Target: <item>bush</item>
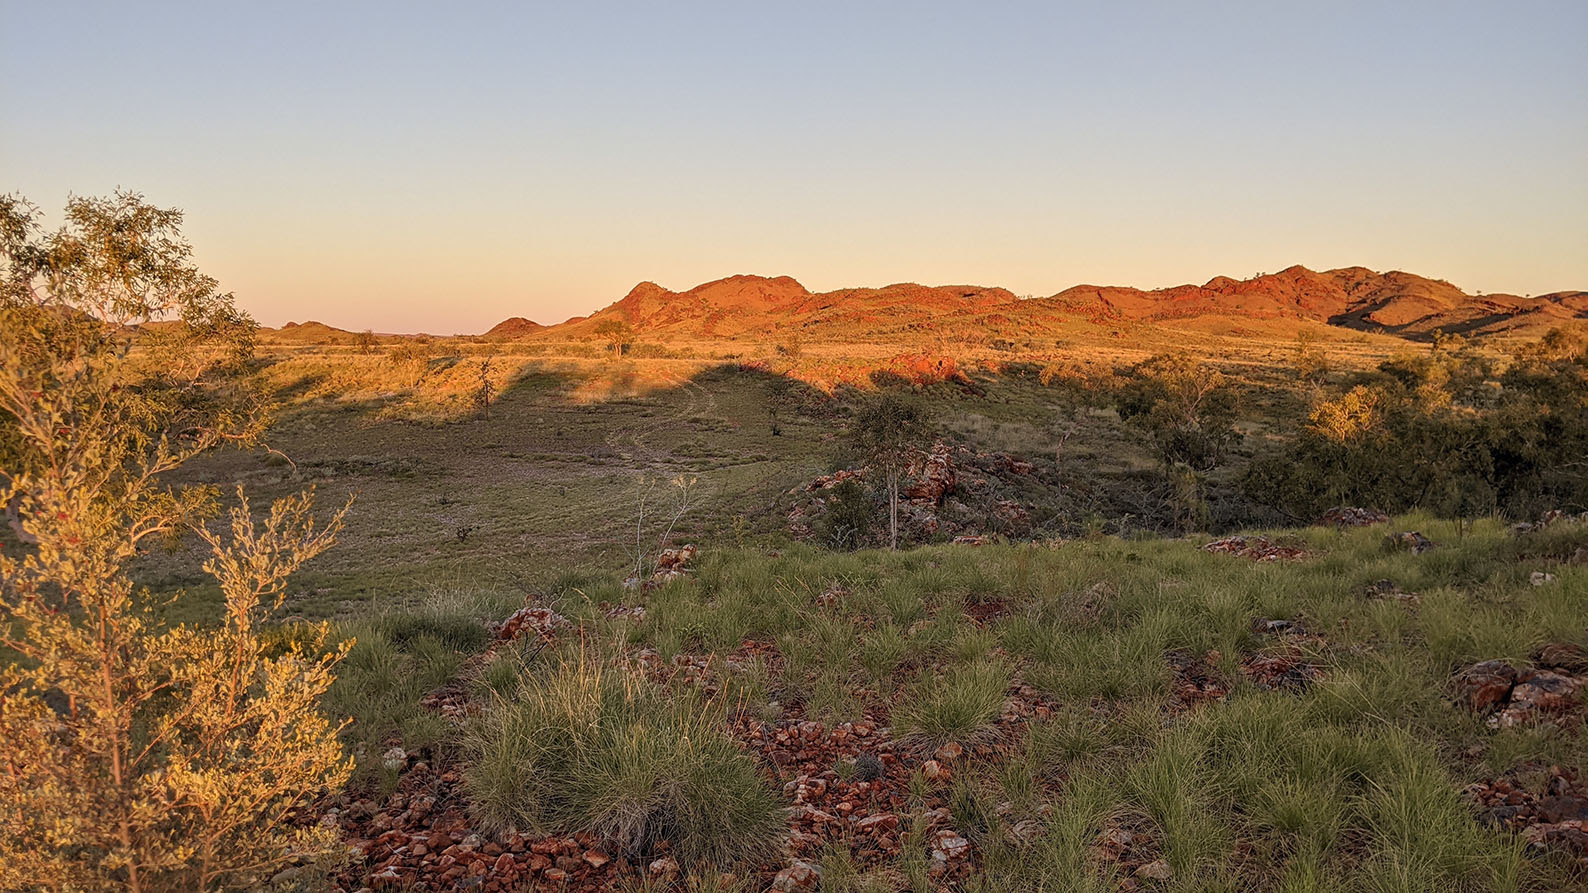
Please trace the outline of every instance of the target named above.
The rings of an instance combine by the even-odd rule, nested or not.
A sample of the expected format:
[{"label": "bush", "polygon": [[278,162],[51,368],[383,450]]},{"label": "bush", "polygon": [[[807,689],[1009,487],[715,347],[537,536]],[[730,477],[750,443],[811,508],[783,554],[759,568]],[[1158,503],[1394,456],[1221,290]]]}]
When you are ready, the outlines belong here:
[{"label": "bush", "polygon": [[1421,507],[1443,516],[1468,518],[1494,512],[1529,518],[1556,507],[1576,511],[1588,506],[1588,473],[1580,460],[1588,449],[1588,338],[1580,331],[1558,329],[1515,353],[1507,370],[1495,378],[1488,358],[1452,339],[1441,339],[1428,355],[1395,359],[1327,394],[1320,394],[1305,424],[1291,443],[1256,460],[1246,473],[1245,490],[1255,500],[1305,520],[1332,505],[1363,505],[1395,513]]},{"label": "bush", "polygon": [[[339,725],[318,709],[346,647],[327,647],[328,627],[298,628],[290,640],[262,635],[284,598],[288,577],[333,542],[344,515],[317,524],[309,494],[277,500],[261,522],[240,494],[225,535],[206,524],[216,507],[213,489],[168,487],[165,474],[222,441],[248,439],[263,408],[226,393],[241,390],[228,375],[250,346],[253,323],[191,265],[179,235],[180,213],[151,207],[127,192],[110,199],[72,199],[63,229],[41,236],[25,201],[0,195],[0,482],[0,496],[19,547],[0,554],[0,742],[0,889],[180,890],[254,889],[287,861],[336,857],[335,829],[293,827],[293,813],[344,782],[350,769],[336,735]],[[226,609],[221,623],[204,627],[169,626],[156,620],[159,603],[133,579],[136,558],[160,540],[176,545],[189,530],[211,547],[204,569],[217,581]],[[181,339],[148,342],[145,372],[131,362],[122,338],[131,326],[179,314]]]},{"label": "bush", "polygon": [[525,677],[513,695],[501,698],[466,732],[464,746],[468,762],[463,779],[480,821],[492,829],[530,828],[555,833],[592,832],[624,853],[647,859],[665,839],[680,862],[723,864],[767,855],[783,822],[778,802],[761,779],[753,762],[719,727],[718,713],[686,694],[673,698],[646,680],[581,657],[564,659],[540,674]]},{"label": "bush", "polygon": [[1236,405],[1234,395],[1217,369],[1186,354],[1158,355],[1136,366],[1116,396],[1116,408],[1121,418],[1141,426],[1152,436],[1157,454],[1165,467],[1183,464],[1197,470],[1208,470],[1221,462],[1227,449],[1240,439],[1234,427]]},{"label": "bush", "polygon": [[821,520],[821,532],[824,544],[833,549],[853,551],[872,542],[872,531],[879,509],[879,499],[873,491],[858,480],[850,479],[840,483],[828,490],[826,511]]}]

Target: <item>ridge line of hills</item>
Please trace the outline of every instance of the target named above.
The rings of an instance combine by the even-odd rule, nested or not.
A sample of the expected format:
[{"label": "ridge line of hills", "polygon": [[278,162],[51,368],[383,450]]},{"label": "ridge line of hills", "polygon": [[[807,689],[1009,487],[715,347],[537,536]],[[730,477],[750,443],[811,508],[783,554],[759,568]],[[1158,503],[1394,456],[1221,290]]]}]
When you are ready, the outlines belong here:
[{"label": "ridge line of hills", "polygon": [[[1203,284],[1148,290],[1118,286],[1076,285],[1048,297],[1020,298],[1004,288],[966,285],[927,286],[911,283],[813,293],[789,276],[734,275],[676,293],[649,281],[639,283],[623,298],[588,316],[545,327],[522,317],[508,318],[482,335],[492,340],[511,340],[546,333],[586,336],[603,320],[620,319],[641,334],[704,337],[772,336],[797,330],[806,335],[874,337],[908,330],[927,331],[970,326],[1035,332],[1080,319],[1103,325],[1213,317],[1309,321],[1415,339],[1428,339],[1437,331],[1473,336],[1540,331],[1573,320],[1588,319],[1588,291],[1561,291],[1535,297],[1468,294],[1448,282],[1399,271],[1380,273],[1359,266],[1316,272],[1300,265],[1243,280],[1220,276]],[[317,322],[286,324],[276,332],[300,341],[344,331]]]}]

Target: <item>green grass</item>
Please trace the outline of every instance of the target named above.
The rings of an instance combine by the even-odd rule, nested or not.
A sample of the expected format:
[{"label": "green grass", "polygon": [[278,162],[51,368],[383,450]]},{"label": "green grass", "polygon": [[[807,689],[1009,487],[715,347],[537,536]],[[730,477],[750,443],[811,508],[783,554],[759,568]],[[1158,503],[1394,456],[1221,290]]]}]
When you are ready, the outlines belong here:
[{"label": "green grass", "polygon": [[497,697],[464,737],[463,749],[469,760],[464,782],[479,820],[486,829],[534,829],[556,833],[589,831],[626,853],[644,859],[664,840],[682,864],[726,865],[767,854],[782,823],[777,801],[752,762],[725,734],[715,713],[693,699],[664,692],[649,681],[601,663],[593,654],[567,654],[527,669],[514,692]]},{"label": "green grass", "polygon": [[931,745],[939,745],[951,742],[969,742],[984,736],[992,727],[1006,701],[1005,693],[1009,680],[1008,672],[993,661],[955,665],[941,675],[929,674],[920,680],[893,714],[894,732],[906,739],[919,739]]},{"label": "green grass", "polygon": [[[1000,756],[958,764],[948,795],[956,828],[974,842],[983,866],[967,890],[1105,890],[1119,880],[1093,850],[1105,830],[1124,826],[1145,835],[1173,873],[1163,890],[1553,890],[1575,883],[1571,867],[1559,856],[1525,851],[1516,838],[1480,825],[1458,795],[1464,784],[1533,763],[1588,766],[1588,730],[1582,722],[1494,731],[1450,702],[1449,680],[1460,666],[1495,656],[1522,662],[1542,642],[1588,642],[1588,568],[1559,562],[1561,531],[1515,539],[1498,520],[1481,522],[1458,539],[1451,525],[1414,516],[1395,520],[1393,529],[1421,529],[1441,544],[1422,556],[1382,549],[1383,529],[1292,531],[1312,556],[1301,562],[1258,563],[1203,552],[1194,541],[1103,538],[1062,543],[837,554],[810,547],[705,550],[695,575],[644,594],[621,589],[617,573],[567,573],[542,596],[583,630],[584,652],[570,645],[538,658],[507,654],[467,671],[474,695],[493,706],[464,740],[470,796],[488,826],[595,830],[640,851],[656,836],[660,813],[695,859],[722,860],[762,852],[778,800],[751,761],[722,734],[722,717],[743,712],[766,719],[881,717],[891,736],[919,754],[943,742],[986,740],[1012,686],[1031,685],[1058,705],[1048,717],[1030,722]],[[467,617],[511,608],[506,596],[478,596],[424,609],[419,621],[401,613],[366,621],[335,695],[357,718],[451,747],[459,743],[402,705],[459,667],[482,635]],[[633,679],[618,666],[620,652],[653,647],[662,655],[726,656],[747,639],[774,645],[782,661],[757,659],[722,677],[719,697]],[[832,890],[933,889],[923,842],[881,866],[862,866],[840,843],[822,858]],[[1208,655],[1230,692],[1223,701],[1175,709],[1166,651]],[[1293,648],[1322,671],[1319,680],[1299,690],[1260,690],[1240,672],[1241,658]],[[1254,618],[1294,620],[1306,633],[1288,645],[1252,629]],[[1421,596],[1417,603],[1369,599],[1365,586],[1384,577]],[[603,604],[644,604],[642,620],[607,618]],[[1002,612],[978,623],[965,609],[996,601]],[[1526,577],[1543,567],[1557,582],[1535,588]],[[817,599],[836,582],[846,594],[828,605]]]},{"label": "green grass", "polygon": [[469,656],[483,648],[489,638],[485,622],[500,618],[511,610],[509,597],[493,594],[431,593],[423,607],[392,611],[337,625],[337,638],[355,642],[338,671],[338,678],[325,699],[328,714],[353,720],[346,737],[357,763],[353,786],[390,783],[396,779],[381,767],[380,754],[394,743],[412,752],[435,747],[448,738],[451,730],[443,718],[420,705],[421,698],[456,677]]}]

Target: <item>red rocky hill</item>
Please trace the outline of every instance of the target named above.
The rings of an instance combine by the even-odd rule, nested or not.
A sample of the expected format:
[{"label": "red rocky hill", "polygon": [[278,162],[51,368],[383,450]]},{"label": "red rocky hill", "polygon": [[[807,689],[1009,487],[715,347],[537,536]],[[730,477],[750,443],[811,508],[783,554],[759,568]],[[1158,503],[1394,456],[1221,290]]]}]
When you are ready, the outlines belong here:
[{"label": "red rocky hill", "polygon": [[[570,320],[552,328],[579,335],[605,319],[619,318],[645,333],[703,337],[772,336],[796,330],[818,337],[885,337],[902,333],[970,327],[1015,334],[1043,330],[1044,324],[1081,317],[1098,321],[1164,321],[1207,316],[1318,321],[1353,329],[1425,339],[1437,330],[1473,335],[1547,328],[1572,319],[1588,319],[1588,291],[1561,292],[1528,299],[1512,295],[1469,295],[1452,284],[1399,271],[1379,273],[1358,266],[1319,272],[1297,266],[1245,280],[1217,277],[1204,284],[1149,290],[1112,286],[1078,285],[1046,298],[1020,299],[1004,288],[973,286],[926,286],[910,283],[813,293],[791,277],[731,276],[676,293],[649,281],[638,284],[627,296],[587,318]],[[508,335],[518,319],[506,321],[487,334],[511,337],[541,328]]]}]

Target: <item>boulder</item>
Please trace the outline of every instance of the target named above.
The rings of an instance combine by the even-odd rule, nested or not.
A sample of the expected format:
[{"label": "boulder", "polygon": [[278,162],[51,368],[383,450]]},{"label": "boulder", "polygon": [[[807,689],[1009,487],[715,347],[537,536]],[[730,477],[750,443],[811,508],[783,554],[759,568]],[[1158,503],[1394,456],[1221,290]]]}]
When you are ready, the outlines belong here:
[{"label": "boulder", "polygon": [[1455,680],[1456,700],[1475,712],[1483,712],[1505,703],[1509,697],[1518,675],[1516,669],[1506,662],[1498,660],[1486,660],[1473,665],[1460,673]]},{"label": "boulder", "polygon": [[1521,676],[1510,693],[1510,701],[1501,712],[1490,720],[1490,726],[1497,728],[1511,728],[1535,722],[1548,716],[1565,713],[1581,703],[1580,691],[1581,683],[1573,678],[1549,671],[1535,671]]},{"label": "boulder", "polygon": [[936,506],[941,505],[945,496],[956,487],[956,470],[948,449],[943,443],[936,443],[931,450],[922,456],[910,472],[915,479],[909,482],[904,489],[904,494],[912,503]]},{"label": "boulder", "polygon": [[1435,548],[1436,544],[1419,532],[1415,531],[1405,531],[1389,535],[1386,540],[1387,546],[1392,549],[1408,551],[1414,554],[1420,554]]}]

